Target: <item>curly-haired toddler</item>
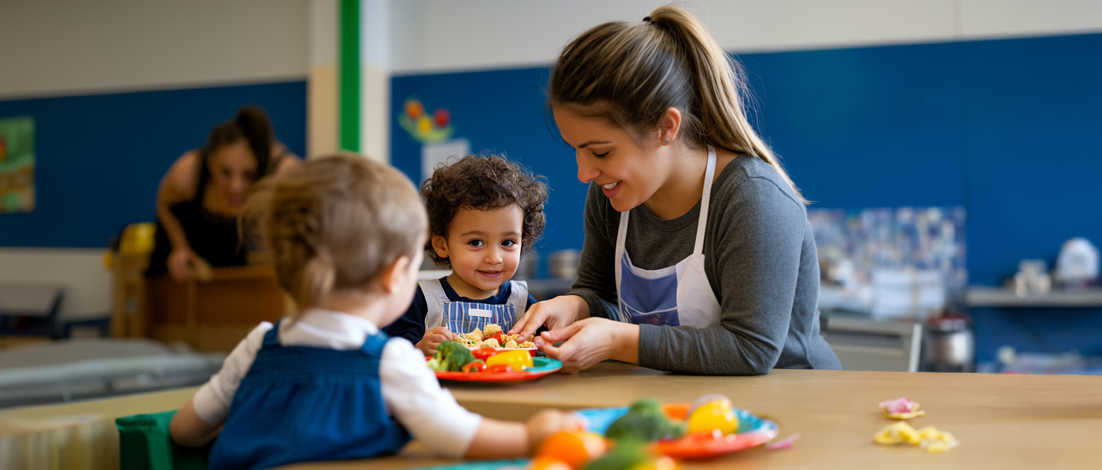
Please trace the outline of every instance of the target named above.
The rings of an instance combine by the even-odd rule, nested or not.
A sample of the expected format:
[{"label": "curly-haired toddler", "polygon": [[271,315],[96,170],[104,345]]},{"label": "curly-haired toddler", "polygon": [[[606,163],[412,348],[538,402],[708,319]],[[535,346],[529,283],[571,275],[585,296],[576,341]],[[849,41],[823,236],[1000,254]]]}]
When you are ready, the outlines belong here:
[{"label": "curly-haired toddler", "polygon": [[548,195],[547,185],[518,164],[496,156],[466,156],[449,165],[438,167],[430,178],[421,183],[421,191],[429,216],[429,239],[425,251],[439,265],[454,271],[443,279],[420,281],[412,304],[404,316],[387,328],[387,333],[410,340],[427,355],[433,354],[442,341],[494,324],[508,330],[536,300],[530,295],[525,281],[510,281],[517,269],[522,253],[527,253],[543,231],[545,220],[543,207]]}]

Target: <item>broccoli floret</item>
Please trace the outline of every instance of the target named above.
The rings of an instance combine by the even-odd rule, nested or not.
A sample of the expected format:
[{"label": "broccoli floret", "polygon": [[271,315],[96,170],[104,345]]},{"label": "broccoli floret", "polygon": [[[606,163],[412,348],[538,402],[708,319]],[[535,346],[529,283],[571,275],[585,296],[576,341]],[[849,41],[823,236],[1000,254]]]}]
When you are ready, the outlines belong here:
[{"label": "broccoli floret", "polygon": [[465,346],[458,342],[447,340],[442,343],[438,346],[437,351],[433,358],[429,363],[429,367],[437,371],[461,371],[463,366],[476,360],[469,349]]},{"label": "broccoli floret", "polygon": [[643,399],[632,404],[627,413],[612,423],[606,431],[606,437],[613,440],[636,439],[648,442],[657,440],[676,439],[685,435],[685,424],[670,420],[659,403],[650,399]]},{"label": "broccoli floret", "polygon": [[605,455],[596,460],[589,462],[584,468],[584,470],[628,470],[653,458],[653,456],[644,442],[633,439],[619,440]]}]

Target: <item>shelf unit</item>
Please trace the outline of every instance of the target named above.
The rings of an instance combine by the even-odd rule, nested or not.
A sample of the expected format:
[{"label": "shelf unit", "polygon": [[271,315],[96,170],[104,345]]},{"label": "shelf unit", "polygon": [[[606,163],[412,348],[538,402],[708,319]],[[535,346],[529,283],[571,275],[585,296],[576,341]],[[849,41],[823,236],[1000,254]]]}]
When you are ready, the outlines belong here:
[{"label": "shelf unit", "polygon": [[1024,296],[1019,296],[1012,290],[995,287],[974,286],[967,289],[965,300],[967,305],[971,307],[1102,307],[1102,289],[1094,289],[1082,291],[1054,291],[1044,294],[1028,294]]}]

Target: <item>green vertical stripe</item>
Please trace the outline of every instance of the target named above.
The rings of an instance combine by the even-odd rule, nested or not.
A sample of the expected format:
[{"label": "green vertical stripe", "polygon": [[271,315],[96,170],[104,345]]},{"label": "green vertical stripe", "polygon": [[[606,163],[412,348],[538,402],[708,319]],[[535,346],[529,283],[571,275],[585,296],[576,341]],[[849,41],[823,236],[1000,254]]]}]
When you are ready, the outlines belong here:
[{"label": "green vertical stripe", "polygon": [[360,0],[341,0],[340,7],[340,56],[339,137],[340,147],[344,150],[360,152],[360,29]]}]

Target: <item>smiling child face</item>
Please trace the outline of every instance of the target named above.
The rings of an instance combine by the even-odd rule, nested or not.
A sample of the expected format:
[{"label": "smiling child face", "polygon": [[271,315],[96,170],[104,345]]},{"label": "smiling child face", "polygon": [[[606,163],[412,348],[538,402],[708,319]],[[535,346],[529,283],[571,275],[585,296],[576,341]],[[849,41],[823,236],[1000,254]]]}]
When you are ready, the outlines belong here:
[{"label": "smiling child face", "polygon": [[514,275],[518,267],[522,246],[524,212],[516,203],[505,207],[488,210],[461,208],[449,224],[447,237],[436,235],[432,237],[433,248],[440,257],[449,259],[453,272],[448,278],[449,283],[459,295],[473,299],[484,299],[497,294],[500,286]]}]

